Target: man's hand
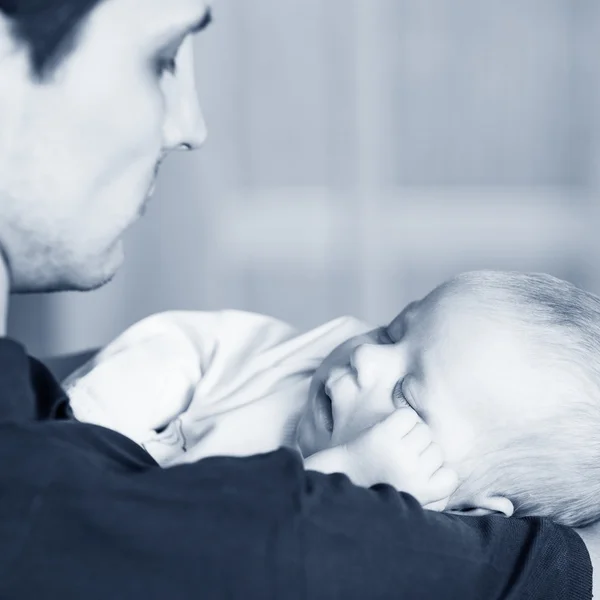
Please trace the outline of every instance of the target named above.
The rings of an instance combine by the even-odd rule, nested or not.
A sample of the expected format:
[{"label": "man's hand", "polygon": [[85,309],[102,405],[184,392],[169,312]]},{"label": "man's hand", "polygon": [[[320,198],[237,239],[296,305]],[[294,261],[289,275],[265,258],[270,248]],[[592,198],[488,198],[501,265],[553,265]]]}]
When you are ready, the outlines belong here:
[{"label": "man's hand", "polygon": [[426,508],[439,511],[444,510],[450,495],[455,491],[458,481],[456,473],[445,466],[441,449],[432,439],[429,428],[411,408],[404,408],[396,411],[386,418],[347,443],[317,453],[305,459],[305,468],[326,473],[341,472],[345,474],[357,485],[368,487],[380,483],[386,483],[401,491],[411,494]]}]

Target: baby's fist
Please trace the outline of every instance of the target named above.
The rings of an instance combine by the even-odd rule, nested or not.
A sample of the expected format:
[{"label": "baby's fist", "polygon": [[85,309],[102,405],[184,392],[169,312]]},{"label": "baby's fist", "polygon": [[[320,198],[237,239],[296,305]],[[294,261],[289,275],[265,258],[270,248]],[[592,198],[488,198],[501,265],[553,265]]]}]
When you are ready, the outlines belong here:
[{"label": "baby's fist", "polygon": [[390,484],[398,490],[411,494],[424,506],[432,510],[444,510],[449,497],[455,491],[458,479],[454,471],[444,466],[444,457],[441,449],[432,439],[430,429],[410,407],[397,410],[385,419],[359,434],[356,438],[341,445],[318,453],[307,459],[306,468],[327,472],[339,471],[345,473],[355,484],[366,487],[381,483]]}]

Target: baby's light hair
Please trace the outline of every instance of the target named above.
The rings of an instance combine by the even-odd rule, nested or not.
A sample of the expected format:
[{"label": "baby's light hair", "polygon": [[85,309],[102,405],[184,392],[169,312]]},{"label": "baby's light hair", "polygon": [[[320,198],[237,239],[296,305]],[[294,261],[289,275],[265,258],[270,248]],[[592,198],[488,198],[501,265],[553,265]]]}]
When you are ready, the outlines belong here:
[{"label": "baby's light hair", "polygon": [[451,500],[451,504],[460,503],[483,492],[507,497],[513,502],[516,516],[546,516],[561,524],[580,527],[600,519],[600,298],[569,283],[546,274],[509,272],[475,271],[459,275],[442,286],[444,294],[466,296],[492,316],[509,317],[539,350],[536,360],[546,365],[559,385],[555,386],[556,396],[548,400],[554,408],[552,415],[528,422],[512,431],[499,432],[477,448],[465,464],[468,475]]}]

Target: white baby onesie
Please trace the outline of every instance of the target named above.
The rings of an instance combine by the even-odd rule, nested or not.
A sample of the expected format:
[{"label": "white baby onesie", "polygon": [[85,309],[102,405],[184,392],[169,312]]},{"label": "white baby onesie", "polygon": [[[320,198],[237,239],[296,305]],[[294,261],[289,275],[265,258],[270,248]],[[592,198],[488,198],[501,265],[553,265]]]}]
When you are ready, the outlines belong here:
[{"label": "white baby onesie", "polygon": [[176,311],[156,314],[133,325],[63,382],[76,419],[113,429],[127,436],[142,446],[164,467],[218,455],[241,456],[271,451],[283,445],[295,446],[293,426],[305,404],[311,376],[323,358],[340,343],[349,338],[369,331],[371,327],[351,317],[343,317],[301,334],[284,322],[263,315],[232,310],[218,312]]}]

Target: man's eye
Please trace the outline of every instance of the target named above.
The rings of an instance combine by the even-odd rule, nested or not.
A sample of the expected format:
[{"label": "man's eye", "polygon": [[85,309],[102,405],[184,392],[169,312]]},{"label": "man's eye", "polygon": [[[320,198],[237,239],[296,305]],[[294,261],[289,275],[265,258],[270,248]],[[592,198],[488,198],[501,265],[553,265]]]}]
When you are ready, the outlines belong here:
[{"label": "man's eye", "polygon": [[162,76],[167,72],[175,75],[177,68],[177,58],[185,37],[179,37],[168,44],[158,49],[154,63],[154,68],[157,76]]},{"label": "man's eye", "polygon": [[407,405],[408,403],[402,389],[403,388],[404,378],[398,380],[395,385],[392,391],[392,397],[394,404],[401,405]]},{"label": "man's eye", "polygon": [[172,74],[175,74],[177,66],[176,64],[176,60],[174,56],[160,56],[155,59],[155,63],[154,65],[156,73],[159,77],[163,75],[166,71]]}]

